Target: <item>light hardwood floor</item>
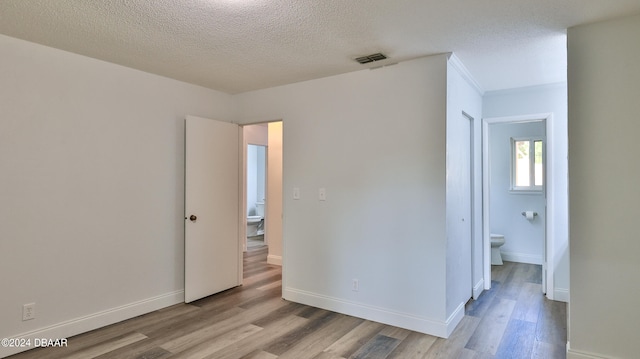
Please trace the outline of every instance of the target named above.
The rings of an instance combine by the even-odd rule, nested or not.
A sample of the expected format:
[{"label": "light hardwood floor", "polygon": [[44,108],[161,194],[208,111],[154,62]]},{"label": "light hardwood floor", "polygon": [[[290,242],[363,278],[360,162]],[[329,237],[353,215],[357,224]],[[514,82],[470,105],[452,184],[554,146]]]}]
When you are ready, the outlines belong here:
[{"label": "light hardwood floor", "polygon": [[244,263],[244,285],[190,304],[180,304],[74,337],[68,339],[68,348],[42,348],[14,355],[11,359],[49,358],[53,359],[118,358],[152,359],[173,358],[211,358],[300,359],[381,358],[565,358],[566,328],[566,304],[546,300],[540,290],[540,266],[506,262],[504,266],[497,266],[492,269],[492,289],[483,293],[477,301],[471,300],[467,305],[465,317],[448,340],[281,300],[281,267],[266,264],[266,246],[246,253]]}]

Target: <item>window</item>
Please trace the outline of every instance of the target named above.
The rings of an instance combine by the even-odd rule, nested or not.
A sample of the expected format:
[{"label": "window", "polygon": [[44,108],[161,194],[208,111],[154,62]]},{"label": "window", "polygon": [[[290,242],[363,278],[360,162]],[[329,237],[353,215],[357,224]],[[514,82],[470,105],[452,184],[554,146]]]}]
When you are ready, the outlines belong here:
[{"label": "window", "polygon": [[524,139],[512,139],[512,165],[511,190],[516,191],[542,191],[544,183],[544,167],[543,163],[544,153],[543,155],[544,147],[542,139],[534,139],[530,138]]}]

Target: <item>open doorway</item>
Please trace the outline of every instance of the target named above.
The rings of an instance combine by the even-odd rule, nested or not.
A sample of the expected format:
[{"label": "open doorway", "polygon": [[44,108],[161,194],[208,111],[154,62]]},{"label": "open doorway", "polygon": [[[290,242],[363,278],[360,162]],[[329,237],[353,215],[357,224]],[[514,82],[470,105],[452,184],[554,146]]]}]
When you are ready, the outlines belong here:
[{"label": "open doorway", "polygon": [[[485,254],[485,284],[490,283],[491,266],[502,263],[496,263],[496,250],[500,251],[498,256],[507,261],[541,265],[542,289],[543,293],[549,293],[548,289],[553,281],[553,268],[548,268],[547,264],[552,254],[553,236],[549,236],[546,220],[552,214],[547,212],[547,185],[552,178],[548,176],[546,169],[546,133],[551,114],[497,118],[487,118],[483,122],[483,231]],[[491,242],[494,237],[500,239],[501,243],[497,248],[493,248]],[[521,179],[523,170],[529,170],[525,179]],[[519,168],[522,163],[527,164],[524,169]]]},{"label": "open doorway", "polygon": [[242,211],[240,229],[241,240],[244,251],[260,250],[268,246],[268,264],[282,265],[282,121],[246,125],[242,127],[243,143],[243,186],[241,202]]}]

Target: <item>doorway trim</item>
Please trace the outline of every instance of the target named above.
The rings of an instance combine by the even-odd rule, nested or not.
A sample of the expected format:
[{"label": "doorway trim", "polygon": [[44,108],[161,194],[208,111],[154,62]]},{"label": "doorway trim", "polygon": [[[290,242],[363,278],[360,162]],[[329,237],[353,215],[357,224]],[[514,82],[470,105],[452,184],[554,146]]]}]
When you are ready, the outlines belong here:
[{"label": "doorway trim", "polygon": [[547,220],[554,217],[554,206],[549,206],[548,203],[554,203],[553,193],[554,177],[552,166],[549,166],[549,160],[552,156],[553,145],[550,141],[552,129],[553,113],[540,113],[527,115],[486,118],[482,121],[482,218],[483,247],[484,251],[483,266],[484,288],[487,290],[491,288],[491,258],[490,235],[490,213],[489,209],[490,195],[490,170],[489,145],[490,137],[488,125],[502,123],[544,122],[546,143],[544,183],[545,211],[545,232],[542,272],[546,286],[543,290],[549,300],[554,300],[554,269],[548,263],[554,263],[554,239],[552,228]]}]

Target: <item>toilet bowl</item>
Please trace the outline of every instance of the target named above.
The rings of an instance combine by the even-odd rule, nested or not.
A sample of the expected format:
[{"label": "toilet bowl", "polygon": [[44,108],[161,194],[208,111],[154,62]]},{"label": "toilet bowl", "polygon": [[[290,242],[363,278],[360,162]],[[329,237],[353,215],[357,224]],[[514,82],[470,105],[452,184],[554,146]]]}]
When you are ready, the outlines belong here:
[{"label": "toilet bowl", "polygon": [[491,265],[502,265],[503,263],[501,255],[500,248],[505,242],[504,235],[498,234],[490,234],[491,242]]},{"label": "toilet bowl", "polygon": [[246,232],[247,237],[252,237],[264,235],[264,201],[256,202],[255,206],[256,208],[255,215],[248,215],[247,218],[247,234]]},{"label": "toilet bowl", "polygon": [[264,235],[264,228],[265,208],[265,203],[263,198],[263,201],[260,201],[256,202],[256,215],[260,216],[262,220],[261,223],[258,224],[257,229],[257,235]]},{"label": "toilet bowl", "polygon": [[261,223],[263,219],[263,217],[258,215],[253,215],[251,216],[247,216],[247,234],[246,232],[247,237],[253,237],[259,235],[258,230],[258,228]]}]

